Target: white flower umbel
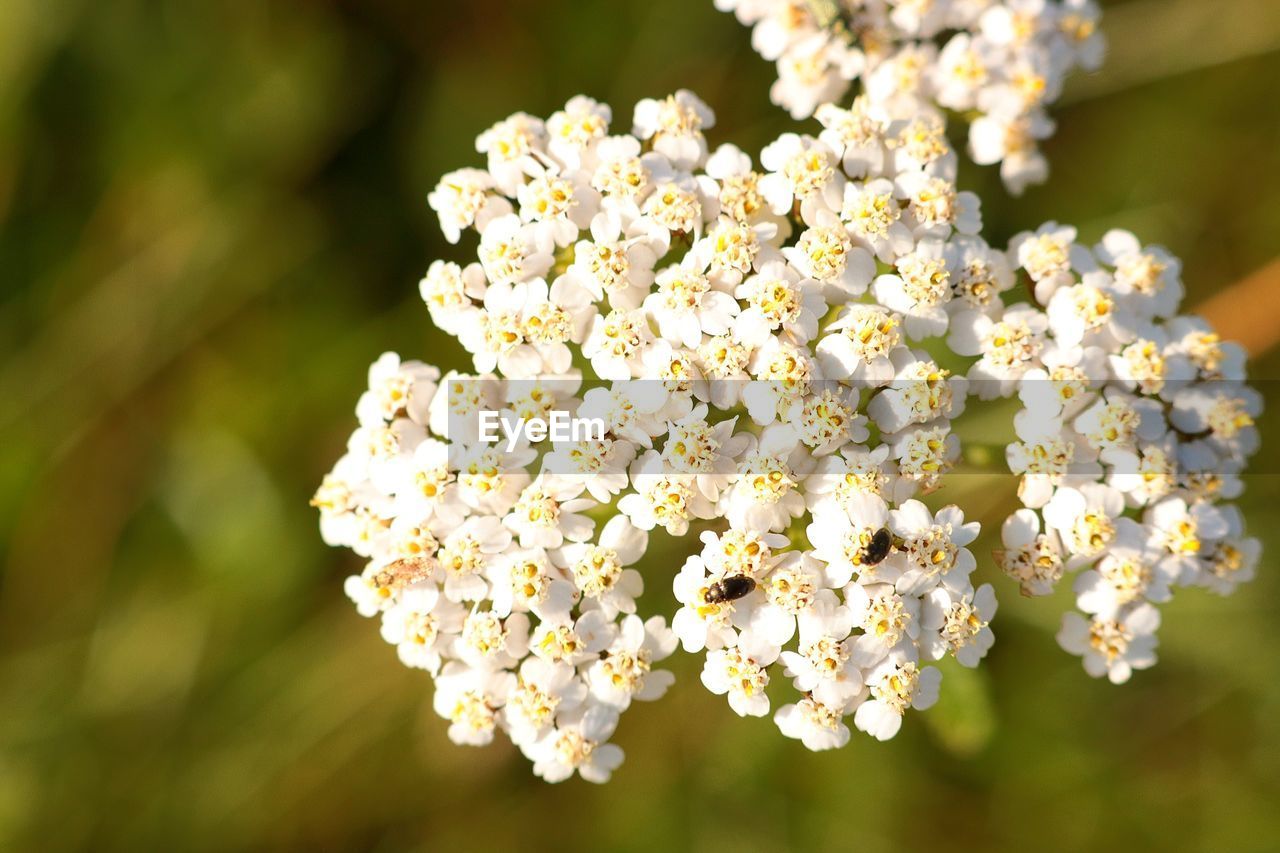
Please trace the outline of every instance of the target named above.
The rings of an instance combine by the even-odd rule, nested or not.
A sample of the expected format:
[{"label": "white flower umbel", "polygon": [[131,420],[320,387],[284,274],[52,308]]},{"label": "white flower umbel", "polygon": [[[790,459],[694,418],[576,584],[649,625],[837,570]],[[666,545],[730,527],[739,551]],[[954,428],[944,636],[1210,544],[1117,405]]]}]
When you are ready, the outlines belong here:
[{"label": "white flower umbel", "polygon": [[[1083,654],[1089,671],[1119,680],[1154,660],[1152,605],[1186,584],[1226,592],[1251,576],[1259,556],[1238,512],[1216,505],[1240,492],[1239,472],[1258,442],[1259,396],[1241,386],[1243,354],[1196,321],[1176,316],[1178,265],[1171,257],[1116,231],[1094,251],[1076,244],[1076,231],[1053,224],[1018,239],[1008,256],[983,242],[978,201],[954,186],[956,158],[935,115],[896,120],[866,101],[819,110],[819,136],[783,135],[756,161],[731,145],[712,150],[704,135],[715,117],[691,92],[639,104],[627,133],[616,131],[610,107],[580,96],[545,121],[520,113],[490,128],[476,143],[488,166],[451,174],[430,198],[448,237],[476,254],[470,263],[433,263],[419,288],[433,323],[462,343],[476,373],[446,372],[387,353],[373,364],[347,449],[314,495],[324,541],[352,549],[365,564],[345,585],[360,615],[377,617],[401,660],[435,680],[434,706],[457,743],[480,745],[507,735],[546,780],[606,780],[623,758],[610,739],[631,703],[660,699],[674,679],[659,664],[678,647],[703,657],[701,681],[740,715],[772,717],[782,733],[815,750],[842,746],[855,728],[881,740],[897,733],[905,713],[936,701],[943,656],[975,667],[993,645],[994,590],[973,581],[978,523],[932,497],[962,454],[953,426],[969,395],[1023,399],[1009,456],[1026,507],[1005,524],[999,564],[1033,595],[1074,571],[1086,630],[1071,621],[1062,642]],[[897,4],[893,26],[928,34],[951,25],[919,4]],[[662,537],[689,537],[684,562],[646,566],[645,549]],[[591,427],[562,441],[546,429],[560,418]],[[676,601],[671,625],[656,615],[669,588]],[[997,16],[986,38],[1006,38]]]},{"label": "white flower umbel", "polygon": [[[771,99],[798,120],[823,111],[826,105],[844,100],[852,83],[860,83],[854,113],[873,112],[906,123],[924,114],[956,113],[970,123],[969,141],[972,158],[979,164],[999,164],[1004,183],[1015,193],[1046,179],[1049,167],[1037,144],[1053,134],[1054,126],[1046,111],[1060,95],[1065,78],[1078,67],[1092,72],[1101,65],[1106,46],[1097,28],[1101,12],[1095,0],[928,0],[924,2],[866,2],[854,0],[714,0],[717,9],[734,13],[740,22],[752,28],[752,45],[761,56],[776,63],[778,78],[771,90]],[[857,117],[839,121],[849,145],[840,155],[862,161]]]},{"label": "white flower umbel", "polygon": [[1243,488],[1238,475],[1260,443],[1254,420],[1261,413],[1262,397],[1245,383],[1243,350],[1219,339],[1201,319],[1177,315],[1183,291],[1177,260],[1160,247],[1145,247],[1129,232],[1111,231],[1092,249],[1078,242],[1076,229],[1050,223],[1014,238],[1010,251],[1033,299],[990,314],[953,319],[950,341],[957,350],[982,356],[968,375],[979,397],[1011,396],[1015,388],[1025,407],[1014,419],[1019,440],[1006,451],[1011,470],[1022,478],[1019,493],[1025,507],[1006,520],[997,561],[1028,595],[1047,595],[1066,572],[1079,572],[1073,584],[1081,614],[1068,613],[1058,640],[1066,650],[1082,656],[1087,672],[1119,683],[1155,662],[1157,608],[1182,587],[1200,586],[1225,594],[1251,576],[1261,546],[1244,535],[1242,515],[1230,502]]}]

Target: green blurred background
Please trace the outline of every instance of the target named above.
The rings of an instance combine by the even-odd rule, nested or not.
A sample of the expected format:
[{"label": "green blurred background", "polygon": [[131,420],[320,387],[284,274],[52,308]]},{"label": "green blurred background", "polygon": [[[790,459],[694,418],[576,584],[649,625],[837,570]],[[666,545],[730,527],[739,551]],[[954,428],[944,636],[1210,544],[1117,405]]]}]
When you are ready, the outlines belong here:
[{"label": "green blurred background", "polygon": [[[779,736],[769,720],[742,720],[698,685],[694,659],[678,663],[679,684],[663,703],[633,707],[618,732],[629,759],[608,787],[542,784],[508,744],[477,751],[452,746],[430,708],[427,676],[404,668],[340,592],[358,559],[322,546],[307,498],[343,445],[368,362],[387,349],[461,368],[460,350],[432,329],[415,287],[431,258],[450,256],[424,198],[444,170],[478,163],[473,136],[516,109],[546,115],[580,91],[611,102],[624,130],[635,99],[693,87],[719,114],[712,138],[753,150],[793,125],[766,100],[773,69],[750,51],[748,32],[705,0],[250,2],[0,0],[0,761],[0,850],[371,849],[1026,849],[1280,850],[1280,578],[1280,480],[1253,475],[1245,506],[1267,549],[1258,580],[1229,600],[1187,590],[1165,609],[1160,665],[1121,689],[1090,680],[1051,636],[1070,595],[1028,602],[995,575],[984,538],[979,573],[1002,593],[997,645],[976,677],[949,671],[941,706],[910,718],[899,738],[816,755]],[[1280,255],[1280,4],[1272,0],[1139,0],[1107,5],[1112,55],[1102,74],[1073,80],[1059,109],[1050,185],[1011,200],[992,170],[966,166],[963,183],[981,192],[992,243],[1051,218],[1077,223],[1090,241],[1119,223],[1183,256],[1193,305]],[[1009,478],[953,486],[948,499],[978,501],[990,530],[1008,508]],[[659,545],[649,559],[649,610],[671,611],[665,579],[678,556]],[[1224,320],[1235,331],[1279,322],[1243,300]],[[1257,471],[1280,471],[1271,422]],[[1261,354],[1252,373],[1274,379],[1280,356]]]}]

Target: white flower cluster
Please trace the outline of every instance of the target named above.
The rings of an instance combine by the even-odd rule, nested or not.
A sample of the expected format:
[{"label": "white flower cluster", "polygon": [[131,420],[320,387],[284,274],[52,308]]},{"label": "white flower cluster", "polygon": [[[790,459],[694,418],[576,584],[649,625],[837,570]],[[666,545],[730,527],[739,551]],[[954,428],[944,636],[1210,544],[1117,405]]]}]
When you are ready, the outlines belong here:
[{"label": "white flower cluster", "polygon": [[971,122],[969,140],[972,156],[978,164],[1000,164],[1002,177],[1013,193],[1047,178],[1047,163],[1036,145],[1055,130],[1045,109],[1059,97],[1065,77],[1077,66],[1094,71],[1102,62],[1105,45],[1097,26],[1101,12],[1095,0],[714,0],[717,9],[734,12],[741,23],[752,27],[752,45],[765,59],[776,61],[778,77],[771,90],[771,99],[797,119],[811,116],[825,104],[842,101],[853,80],[860,80],[868,105],[894,118],[921,118],[949,110],[963,115]]},{"label": "white flower cluster", "polygon": [[486,745],[500,728],[522,749],[542,778],[557,782],[577,772],[588,781],[605,782],[624,757],[620,748],[607,742],[621,713],[635,700],[656,700],[674,680],[670,672],[652,668],[675,650],[676,639],[660,616],[645,620],[635,615],[635,600],[643,586],[638,572],[628,568],[645,550],[648,536],[619,515],[606,524],[592,544],[593,523],[580,513],[596,501],[579,499],[583,484],[537,478],[478,459],[463,473],[451,468],[439,421],[448,394],[435,368],[385,353],[370,369],[369,388],[356,406],[359,423],[343,456],[312,499],[321,512],[321,533],[328,544],[349,547],[368,562],[363,574],[347,579],[346,591],[363,616],[381,616],[383,639],[395,646],[403,664],[428,671],[435,680],[434,710],[449,722],[449,737],[459,744]]},{"label": "white flower cluster", "polygon": [[1242,493],[1241,471],[1260,443],[1254,420],[1262,409],[1262,396],[1244,384],[1245,351],[1220,339],[1201,319],[1177,314],[1182,295],[1179,262],[1159,247],[1143,247],[1131,233],[1113,230],[1092,250],[1076,242],[1076,230],[1051,223],[1014,239],[1009,254],[1044,310],[1027,303],[1012,305],[999,317],[954,318],[949,343],[959,352],[982,355],[968,377],[982,397],[1017,393],[1025,406],[1014,420],[1018,439],[1006,451],[1010,469],[1021,476],[1019,495],[1025,507],[1005,521],[999,562],[1029,596],[1048,594],[1064,573],[1073,572],[1080,611],[1066,614],[1058,641],[1067,651],[1081,656],[1089,674],[1119,683],[1154,663],[1159,603],[1169,600],[1175,587],[1199,586],[1224,594],[1251,578],[1260,553],[1259,541],[1245,537],[1242,515],[1228,502]]},{"label": "white flower cluster", "polygon": [[[811,548],[788,550],[788,536],[732,527],[725,533],[704,532],[702,553],[687,560],[673,586],[682,605],[672,624],[686,651],[707,651],[701,681],[713,693],[725,695],[732,709],[740,715],[763,716],[771,709],[765,690],[778,664],[801,695],[775,712],[774,720],[783,734],[816,751],[844,746],[851,736],[843,718],[853,713],[855,727],[883,741],[897,734],[907,708],[926,709],[937,700],[941,671],[925,664],[952,653],[961,664],[975,667],[995,640],[989,625],[997,604],[990,584],[974,591],[969,579],[977,561],[965,546],[978,535],[978,523],[966,523],[960,509],[950,505],[934,515],[919,500],[907,500],[891,511],[878,493],[851,485],[845,477],[825,477],[817,483],[807,533]],[[732,601],[723,600],[722,588],[743,577],[750,592]]]},{"label": "white flower cluster", "polygon": [[[353,548],[369,564],[346,588],[364,615],[378,615],[404,661],[436,677],[436,707],[458,743],[486,743],[502,728],[550,781],[578,774],[602,782],[622,757],[606,740],[630,700],[657,698],[671,677],[650,667],[675,649],[707,650],[704,682],[744,715],[768,711],[764,689],[775,661],[803,695],[775,715],[782,732],[816,749],[844,744],[844,717],[880,739],[896,733],[904,710],[933,703],[941,674],[926,664],[950,653],[972,667],[992,645],[993,590],[970,585],[977,525],[952,506],[933,513],[913,497],[934,490],[960,453],[949,423],[963,408],[967,387],[909,342],[944,336],[953,316],[995,315],[1014,277],[1004,256],[981,241],[977,198],[954,187],[955,157],[938,124],[886,121],[832,108],[820,137],[786,134],[763,150],[760,169],[732,145],[709,151],[703,132],[715,117],[695,95],[685,91],[636,106],[630,134],[610,134],[610,108],[580,96],[545,121],[517,113],[479,136],[488,165],[447,174],[429,198],[450,241],[475,231],[477,263],[433,263],[420,288],[436,327],[456,335],[473,357],[476,375],[449,374],[387,354],[373,366],[349,448],[316,495],[326,542]],[[705,547],[673,579],[680,610],[672,627],[634,615],[643,583],[634,568],[654,527],[681,537],[698,527]],[[485,410],[522,423],[560,411],[606,423],[602,440],[562,442],[541,450],[522,438],[510,450],[481,441],[467,420]]]},{"label": "white flower cluster", "polygon": [[[1176,586],[1199,585],[1225,592],[1251,576],[1260,550],[1229,501],[1242,491],[1239,473],[1256,446],[1261,397],[1244,385],[1243,352],[1178,310],[1182,294],[1177,260],[1117,230],[1091,251],[1056,223],[1017,237],[1006,254],[983,242],[978,199],[955,188],[956,161],[939,118],[927,112],[895,119],[862,96],[848,109],[823,106],[818,137],[786,133],[753,158],[733,146],[708,147],[712,110],[684,90],[636,105],[629,133],[610,133],[610,107],[578,96],[545,121],[521,112],[493,126],[476,140],[487,166],[448,173],[428,197],[448,240],[475,244],[473,263],[434,262],[419,286],[434,325],[457,338],[473,358],[474,374],[449,373],[387,353],[372,366],[347,451],[314,496],[326,542],[351,548],[368,563],[345,589],[409,666],[427,670],[454,742],[483,745],[504,731],[545,779],[607,780],[623,754],[609,739],[631,701],[660,698],[674,677],[654,667],[680,647],[704,655],[702,682],[741,715],[767,715],[779,675],[798,692],[773,715],[781,732],[814,750],[844,746],[853,726],[881,740],[895,735],[907,708],[925,709],[938,697],[942,657],[975,667],[993,644],[994,590],[971,583],[978,526],[953,505],[931,511],[924,502],[961,455],[951,426],[968,397],[1022,399],[1007,457],[1025,507],[1005,522],[998,562],[1031,595],[1047,594],[1065,573],[1075,571],[1081,611],[1066,615],[1060,643],[1116,683],[1154,661],[1156,608]],[[644,583],[636,568],[655,529],[702,544],[670,580],[678,606],[672,622],[636,615]],[[600,425],[599,435],[550,438],[545,426],[559,415]],[[944,370],[923,346],[973,359],[965,377]],[[1032,24],[1046,4],[936,3],[939,7],[1032,10]],[[507,427],[506,442],[495,444],[483,425],[490,414]],[[909,8],[923,15],[933,4],[892,4],[898,28]],[[1021,278],[1030,300],[1013,302]]]}]

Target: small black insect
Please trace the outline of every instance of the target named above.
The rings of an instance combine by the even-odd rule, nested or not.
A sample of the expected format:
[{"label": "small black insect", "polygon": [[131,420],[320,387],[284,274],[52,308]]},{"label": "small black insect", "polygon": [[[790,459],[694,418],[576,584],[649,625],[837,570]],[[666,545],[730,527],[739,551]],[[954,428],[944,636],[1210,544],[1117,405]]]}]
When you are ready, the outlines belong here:
[{"label": "small black insect", "polygon": [[886,558],[892,546],[892,536],[888,528],[879,528],[874,534],[860,556],[861,565],[876,565]]},{"label": "small black insect", "polygon": [[742,598],[755,589],[757,583],[750,577],[740,575],[725,578],[710,585],[703,596],[707,604],[715,604],[733,601]]}]

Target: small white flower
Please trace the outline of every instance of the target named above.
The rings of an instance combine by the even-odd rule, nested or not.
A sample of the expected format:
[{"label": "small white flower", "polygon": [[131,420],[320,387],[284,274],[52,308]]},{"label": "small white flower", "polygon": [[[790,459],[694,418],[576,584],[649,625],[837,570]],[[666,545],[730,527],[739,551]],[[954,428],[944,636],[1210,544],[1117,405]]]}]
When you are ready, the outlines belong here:
[{"label": "small white flower", "polygon": [[495,610],[473,610],[465,616],[459,636],[455,644],[454,652],[461,661],[476,669],[483,670],[507,669],[515,665],[527,653],[529,638],[529,619],[525,613],[513,613],[503,619]]},{"label": "small white flower", "polygon": [[913,595],[905,596],[899,594],[889,584],[870,584],[852,583],[845,588],[845,600],[855,626],[863,631],[854,644],[855,661],[861,666],[870,667],[882,660],[903,641],[912,646],[920,636],[920,599]]},{"label": "small white flower", "polygon": [[769,338],[781,331],[797,343],[805,343],[817,334],[819,321],[827,308],[817,281],[804,278],[786,263],[774,260],[761,265],[758,274],[746,279],[735,291],[735,295],[747,305],[733,324],[734,335],[753,347],[762,347]]},{"label": "small white flower", "polygon": [[579,285],[598,302],[607,294],[611,307],[626,310],[639,307],[654,278],[653,268],[662,247],[642,232],[635,222],[626,222],[622,214],[608,212],[597,215],[591,222],[591,240],[580,240],[574,247],[574,261],[565,277]]},{"label": "small white flower", "polygon": [[994,643],[994,635],[989,625],[996,612],[997,604],[993,587],[985,583],[974,592],[961,594],[942,588],[931,591],[922,604],[921,622],[924,633],[921,644],[928,659],[938,659],[950,652],[962,666],[976,667]]},{"label": "small white flower", "polygon": [[448,333],[456,335],[461,334],[465,321],[475,315],[474,299],[482,299],[487,285],[482,267],[477,263],[472,263],[463,268],[457,264],[437,260],[432,263],[419,285],[419,292],[430,313],[433,324]]},{"label": "small white flower", "polygon": [[895,497],[907,497],[918,488],[928,492],[937,487],[943,477],[954,465],[960,454],[960,445],[958,437],[951,433],[949,424],[943,420],[931,425],[913,426],[885,438],[892,442],[890,448],[892,457],[896,460],[899,477]]},{"label": "small white flower", "polygon": [[597,316],[593,319],[589,333],[582,347],[583,355],[590,359],[593,368],[598,376],[605,379],[623,380],[632,378],[638,371],[644,347],[651,339],[651,333],[642,311],[624,311],[615,309],[607,314]]},{"label": "small white flower", "polygon": [[[856,573],[862,581],[892,583],[897,581],[896,567],[893,561],[872,563],[867,562],[867,551],[875,534],[887,524],[889,511],[885,502],[879,495],[857,489],[838,504],[823,504],[813,509],[813,521],[808,527],[807,532],[815,556],[826,564],[825,585],[835,588],[843,587]],[[814,477],[825,476],[818,472]]]},{"label": "small white flower", "polygon": [[525,179],[529,164],[537,162],[537,155],[545,150],[547,139],[546,126],[542,120],[524,113],[517,113],[502,121],[497,123],[478,137],[476,143],[477,152],[487,155],[489,173],[494,177],[495,185],[506,195],[513,196]]},{"label": "small white flower", "polygon": [[898,257],[911,251],[914,241],[911,229],[902,220],[902,212],[892,181],[882,178],[860,183],[850,183],[845,188],[840,217],[854,236],[860,240],[883,262],[891,263]]},{"label": "small white flower", "polygon": [[[1081,283],[1058,288],[1049,301],[1047,312],[1049,324],[1058,342],[1064,346],[1090,345],[1104,345],[1113,342],[1124,342],[1132,338],[1132,319],[1127,312],[1103,286],[1110,282],[1104,273],[1088,275]],[[1037,284],[1037,294],[1041,288]]]},{"label": "small white flower", "polygon": [[593,660],[612,643],[617,630],[614,624],[599,609],[585,612],[575,623],[553,623],[543,622],[534,629],[529,641],[529,651],[539,658],[553,662],[563,662],[577,666]]},{"label": "small white flower", "polygon": [[557,726],[528,748],[528,753],[534,763],[534,772],[549,783],[561,782],[576,773],[586,781],[601,784],[607,782],[624,758],[622,748],[607,742],[617,725],[617,711],[606,705],[592,705],[557,721]]},{"label": "small white flower", "polygon": [[676,598],[682,605],[672,620],[672,629],[686,652],[697,652],[706,649],[714,650],[737,644],[737,634],[732,624],[735,601],[708,602],[706,598],[707,591],[715,579],[709,577],[705,563],[698,557],[689,557],[673,581],[673,590]]},{"label": "small white flower", "polygon": [[931,238],[920,242],[913,251],[896,259],[896,274],[880,275],[873,284],[873,292],[879,302],[904,317],[904,327],[909,337],[917,339],[942,335],[947,331],[949,319],[945,306],[952,296],[950,273],[946,265],[944,244]]},{"label": "small white flower", "polygon": [[587,688],[573,667],[561,662],[551,662],[534,657],[524,659],[519,668],[518,677],[506,699],[502,714],[514,742],[518,744],[532,743],[553,727],[558,716],[567,715],[582,705],[587,695]]},{"label": "small white flower", "polygon": [[1071,271],[1084,272],[1094,267],[1086,249],[1075,244],[1077,230],[1069,226],[1061,226],[1054,221],[1043,225],[1035,232],[1024,232],[1014,237],[1010,244],[1009,253],[1017,266],[1025,270],[1036,284],[1035,295],[1039,302],[1045,303],[1061,285],[1069,282]]},{"label": "small white flower", "polygon": [[463,229],[473,227],[482,232],[495,217],[511,213],[511,203],[491,192],[496,186],[495,180],[487,171],[476,169],[462,169],[444,175],[428,197],[428,205],[438,213],[441,229],[450,243],[458,243]]},{"label": "small white flower", "polygon": [[641,701],[652,701],[660,698],[676,679],[670,671],[652,669],[653,664],[670,656],[677,644],[677,637],[666,625],[662,617],[653,617],[646,622],[633,615],[623,620],[618,636],[598,661],[591,666],[587,673],[587,680],[593,696],[601,702],[625,710],[633,699]]},{"label": "small white flower", "polygon": [[1197,567],[1194,558],[1210,551],[1216,542],[1229,533],[1228,518],[1215,506],[1205,501],[1197,501],[1189,505],[1182,497],[1169,497],[1152,506],[1144,515],[1144,521],[1150,528],[1154,544],[1161,549],[1172,563],[1174,574],[1185,582],[1193,580]]},{"label": "small white flower", "polygon": [[441,666],[442,656],[448,652],[452,641],[461,631],[465,612],[462,607],[440,596],[438,588],[430,585],[415,585],[402,593],[393,607],[383,612],[381,631],[383,639],[396,646],[399,658],[407,666],[426,670],[436,676]]},{"label": "small white flower", "polygon": [[[1255,538],[1244,538],[1233,532],[1231,536],[1217,543],[1211,552],[1201,558],[1201,570],[1197,582],[1220,595],[1231,594],[1239,584],[1250,582],[1254,577],[1261,554],[1261,542]],[[1237,529],[1242,527],[1237,513],[1233,513]]]},{"label": "small white flower", "polygon": [[1175,393],[1169,417],[1170,424],[1188,435],[1205,434],[1208,442],[1226,455],[1240,459],[1246,458],[1256,452],[1260,443],[1256,422],[1263,409],[1263,398],[1253,389],[1233,383],[1216,382],[1190,386]]},{"label": "small white flower", "polygon": [[1077,488],[1063,487],[1058,489],[1043,510],[1045,524],[1059,535],[1064,545],[1073,556],[1068,560],[1068,569],[1074,569],[1095,559],[1109,547],[1116,538],[1117,524],[1124,509],[1123,496],[1116,490],[1100,484],[1086,483]]},{"label": "small white flower", "polygon": [[690,519],[714,517],[714,505],[695,485],[691,476],[669,473],[661,456],[656,451],[649,451],[633,463],[631,478],[635,491],[624,496],[618,503],[618,510],[628,516],[632,524],[642,530],[651,530],[656,526],[662,526],[670,535],[679,536],[688,531]]},{"label": "small white flower", "polygon": [[895,369],[895,377],[890,385],[872,398],[867,407],[868,415],[884,433],[896,433],[910,425],[928,423],[940,418],[949,419],[959,415],[963,409],[966,386],[963,379],[950,377],[949,372],[939,367],[933,360],[914,353],[903,348],[891,353],[891,361]]},{"label": "small white flower", "polygon": [[707,420],[708,410],[706,404],[698,404],[684,417],[668,424],[666,440],[661,453],[667,472],[688,476],[683,479],[710,501],[715,501],[739,472],[738,460],[752,445],[752,437],[745,434],[735,434],[736,418],[710,425]]},{"label": "small white flower", "polygon": [[512,541],[512,535],[497,518],[485,516],[473,516],[443,539],[436,556],[437,562],[444,574],[444,593],[450,601],[482,601],[490,590],[484,576],[496,556],[505,551]]},{"label": "small white flower", "polygon": [[775,214],[785,214],[798,204],[801,217],[807,224],[816,224],[819,213],[839,210],[842,202],[845,179],[835,155],[822,141],[811,137],[787,133],[761,151],[761,165],[770,172],[760,180],[760,189]]},{"label": "small white flower", "polygon": [[809,391],[817,372],[808,349],[770,337],[765,344],[753,353],[749,368],[753,381],[742,389],[742,399],[753,421],[762,426],[767,426],[779,419],[786,420],[794,417],[802,406],[802,399]]},{"label": "small white flower", "polygon": [[1093,617],[1092,621],[1074,612],[1066,613],[1057,639],[1062,648],[1070,653],[1082,656],[1085,670],[1094,678],[1106,675],[1113,684],[1120,684],[1129,680],[1133,670],[1149,668],[1155,663],[1157,639],[1154,634],[1160,623],[1159,611],[1152,605],[1143,603],[1125,611],[1120,618]]},{"label": "small white flower", "polygon": [[830,102],[824,103],[815,110],[815,117],[825,127],[819,137],[834,152],[841,158],[844,171],[851,177],[858,178],[883,171],[885,159],[884,140],[884,119],[865,96],[858,96],[847,110]]},{"label": "small white flower", "polygon": [[435,395],[440,374],[436,368],[417,361],[402,362],[397,354],[389,352],[384,354],[370,367],[368,375],[369,390],[360,396],[356,410],[359,423],[370,428],[394,421],[398,417],[408,417],[421,426],[428,421],[428,410]]},{"label": "small white flower", "polygon": [[802,478],[812,469],[812,460],[789,427],[775,426],[765,431],[759,442],[745,450],[740,460],[738,479],[727,491],[722,502],[723,511],[732,526],[742,529],[776,532],[786,529],[791,519],[804,513],[804,499],[799,489]]},{"label": "small white flower", "polygon": [[1048,161],[1038,147],[1038,143],[1050,137],[1055,129],[1054,123],[1039,109],[1020,115],[1008,115],[997,112],[984,115],[974,120],[970,128],[969,141],[971,155],[975,163],[982,165],[1000,164],[1000,176],[1012,194],[1021,195],[1028,186],[1043,183],[1048,179]]},{"label": "small white flower", "polygon": [[940,583],[947,584],[950,579],[966,579],[976,565],[976,560],[966,546],[977,537],[979,526],[976,522],[964,523],[964,513],[956,506],[945,507],[934,516],[922,502],[909,500],[890,512],[889,527],[902,542],[900,551],[907,564],[906,570],[896,584],[898,591],[905,595],[916,595]]},{"label": "small white flower", "polygon": [[581,542],[590,537],[594,523],[579,511],[595,506],[595,501],[589,498],[578,498],[584,489],[583,483],[569,478],[539,477],[523,490],[509,513],[503,520],[505,527],[518,536],[522,548],[558,548],[566,541]]},{"label": "small white flower", "polygon": [[900,730],[902,717],[907,708],[925,710],[936,702],[941,681],[941,673],[934,667],[920,668],[916,662],[893,656],[878,665],[867,674],[866,681],[871,697],[858,706],[854,716],[856,728],[882,741],[892,738]]},{"label": "small white flower", "polygon": [[739,306],[730,294],[713,289],[707,277],[697,269],[681,265],[664,268],[657,276],[657,289],[644,299],[644,308],[657,323],[660,334],[669,341],[689,347],[696,347],[702,342],[704,333],[712,335],[722,334],[728,331]]},{"label": "small white flower", "polygon": [[559,575],[541,548],[503,553],[488,574],[491,584],[490,597],[494,613],[503,618],[513,612],[532,612],[540,621],[559,623],[571,621],[571,610],[577,599],[573,584]]},{"label": "small white flower", "polygon": [[567,102],[564,109],[553,114],[546,122],[549,152],[568,168],[573,169],[587,166],[591,163],[594,146],[606,136],[612,116],[610,107],[585,96],[576,96]]},{"label": "small white flower", "polygon": [[657,183],[653,191],[647,198],[642,208],[646,224],[654,238],[667,245],[676,235],[700,235],[705,219],[714,215],[715,187],[708,183],[701,183],[689,176],[679,175]]},{"label": "small white flower", "polygon": [[807,554],[788,552],[773,568],[754,593],[740,601],[733,614],[733,623],[740,629],[739,644],[756,649],[771,648],[775,653],[795,635],[798,618],[811,610],[833,594],[823,588],[821,564]]},{"label": "small white flower", "polygon": [[1176,572],[1171,573],[1172,565],[1158,562],[1158,557],[1142,540],[1127,543],[1121,542],[1108,551],[1093,569],[1081,573],[1076,580],[1077,604],[1082,611],[1101,617],[1113,617],[1128,605],[1145,600],[1154,603],[1164,603],[1171,597],[1170,583],[1176,579]]},{"label": "small white flower", "polygon": [[560,246],[570,245],[577,237],[579,232],[588,228],[599,207],[599,197],[582,176],[567,178],[549,171],[534,176],[518,189],[519,213],[522,220],[533,224],[533,229],[541,241]]},{"label": "small white flower", "polygon": [[1109,231],[1095,248],[1098,260],[1115,269],[1114,278],[1118,292],[1128,295],[1128,301],[1143,317],[1170,317],[1175,313],[1183,295],[1183,287],[1180,277],[1181,263],[1161,247],[1144,248],[1133,233],[1117,229]]},{"label": "small white flower", "polygon": [[545,233],[521,221],[517,215],[509,214],[495,219],[489,224],[481,238],[478,255],[485,273],[492,285],[513,284],[535,277],[544,276],[552,267],[554,246]]},{"label": "small white flower", "polygon": [[635,136],[643,140],[652,139],[653,149],[666,156],[677,168],[690,169],[702,164],[707,155],[707,143],[701,131],[715,126],[714,112],[692,92],[682,89],[662,100],[646,99],[639,101],[635,107],[633,130]]},{"label": "small white flower", "polygon": [[774,719],[780,730],[785,736],[799,740],[810,750],[818,751],[843,747],[850,739],[850,731],[843,721],[841,710],[824,704],[815,697],[804,697],[797,703],[785,705],[776,712]]},{"label": "small white flower", "polygon": [[491,742],[498,723],[498,715],[515,680],[515,676],[503,670],[491,671],[473,669],[451,663],[437,678],[433,706],[437,714],[450,722],[448,733],[450,740],[460,745],[483,746]]},{"label": "small white flower", "polygon": [[1002,528],[1002,541],[1004,548],[995,554],[996,561],[1004,572],[1020,584],[1023,595],[1038,596],[1050,594],[1065,571],[1065,564],[1060,541],[1053,531],[1041,532],[1040,515],[1031,509],[1020,509],[1006,519]]},{"label": "small white flower", "polygon": [[946,239],[953,231],[974,236],[981,229],[980,201],[973,192],[959,191],[951,181],[922,173],[906,173],[897,180],[896,191],[907,203],[905,219],[912,224],[914,235],[918,237],[932,236]]},{"label": "small white flower", "polygon": [[863,66],[863,54],[822,31],[817,31],[798,41],[777,58],[778,78],[770,88],[770,97],[772,102],[787,109],[794,120],[810,116],[821,105],[840,100],[848,86],[848,82]]},{"label": "small white flower", "polygon": [[717,200],[722,214],[743,223],[770,222],[777,226],[777,235],[784,238],[789,235],[790,225],[788,218],[775,216],[769,209],[758,185],[762,175],[753,169],[751,157],[732,144],[723,144],[708,159],[705,165],[706,175],[717,182],[720,188]]},{"label": "small white flower", "polygon": [[1046,344],[1047,318],[1032,306],[1020,304],[1008,308],[998,319],[977,311],[965,311],[952,316],[947,342],[959,354],[982,356],[967,375],[971,385],[981,399],[1010,396],[1020,379],[1036,366]]},{"label": "small white flower", "polygon": [[884,384],[894,377],[895,368],[890,358],[902,342],[900,316],[877,306],[855,304],[849,306],[837,321],[828,328],[829,334],[820,340],[816,348],[818,358],[823,374],[829,378],[842,380],[852,385],[874,386]]},{"label": "small white flower", "polygon": [[789,262],[807,278],[815,279],[824,285],[824,295],[831,300],[844,300],[864,294],[875,273],[875,261],[870,252],[859,246],[855,246],[845,229],[836,220],[831,223],[811,227],[802,232],[796,245],[782,250]]},{"label": "small white flower", "polygon": [[648,545],[648,533],[634,527],[625,516],[615,516],[605,524],[596,544],[586,542],[569,544],[554,554],[555,563],[567,569],[585,601],[599,607],[610,619],[621,613],[635,613],[635,599],[643,592],[643,581],[638,571],[626,567],[639,560]]},{"label": "small white flower", "polygon": [[830,709],[841,710],[847,708],[863,689],[862,674],[854,658],[851,631],[854,619],[847,609],[836,604],[833,598],[821,598],[812,608],[801,615],[798,651],[782,651],[781,658],[787,676],[792,678],[794,687]]},{"label": "small white flower", "polygon": [[769,699],[764,691],[769,682],[769,676],[766,669],[776,658],[777,652],[768,648],[752,651],[739,647],[732,647],[708,652],[701,679],[708,690],[717,695],[727,695],[730,706],[739,716],[765,716],[769,710]]}]

